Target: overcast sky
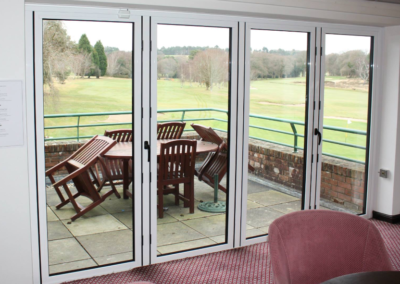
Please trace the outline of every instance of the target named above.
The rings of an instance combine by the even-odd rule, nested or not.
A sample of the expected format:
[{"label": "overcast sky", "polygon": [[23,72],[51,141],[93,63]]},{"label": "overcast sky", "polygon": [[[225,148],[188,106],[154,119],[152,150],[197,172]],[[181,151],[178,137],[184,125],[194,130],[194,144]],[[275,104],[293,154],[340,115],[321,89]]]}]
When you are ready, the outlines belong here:
[{"label": "overcast sky", "polygon": [[[158,25],[157,35],[158,48],[176,46],[206,46],[213,47],[217,45],[224,49],[229,47],[229,28],[217,28],[167,25]],[[78,42],[82,34],[86,33],[93,46],[100,39],[104,46],[109,46],[116,47],[124,51],[132,51],[132,24],[128,23],[113,23],[101,22],[79,21],[63,21],[67,31],[73,41]],[[259,30],[252,30],[251,35],[251,49],[261,49],[266,46],[269,50],[280,48],[286,50],[306,50],[307,46],[307,34],[298,32],[286,32]],[[370,46],[370,37],[331,35],[327,35],[326,40],[326,54],[333,53],[341,53],[350,50],[361,50],[369,52]]]}]

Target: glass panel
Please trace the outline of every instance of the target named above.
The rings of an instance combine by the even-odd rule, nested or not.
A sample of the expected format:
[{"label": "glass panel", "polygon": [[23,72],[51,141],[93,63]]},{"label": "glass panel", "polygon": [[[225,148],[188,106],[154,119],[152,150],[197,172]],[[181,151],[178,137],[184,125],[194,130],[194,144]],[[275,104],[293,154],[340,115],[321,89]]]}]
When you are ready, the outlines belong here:
[{"label": "glass panel", "polygon": [[309,38],[308,33],[264,30],[251,30],[250,80],[250,88],[248,157],[249,161],[247,187],[247,205],[246,238],[258,236],[267,234],[269,226],[273,220],[288,213],[302,209],[302,197],[304,189],[305,145],[305,132],[308,90],[308,52]]},{"label": "glass panel", "polygon": [[367,139],[368,135],[370,84],[370,69],[371,37],[327,34],[325,48],[325,62],[324,107],[323,128],[321,186],[320,206],[327,209],[344,211],[355,214],[363,213],[365,209],[366,170],[368,153]]},{"label": "glass panel", "polygon": [[[123,23],[77,21],[43,20],[43,71],[45,143],[46,181],[49,268],[50,274],[54,274],[130,260],[133,260],[133,221],[132,200],[127,197],[123,198],[123,179],[127,188],[130,177],[132,150],[131,142],[122,142],[132,137],[132,70],[133,23]],[[105,131],[110,131],[123,128],[126,136],[105,138]],[[107,150],[118,146],[124,148],[124,155],[106,156]],[[100,136],[89,142],[96,135]],[[96,158],[101,154],[104,158]],[[57,167],[60,162],[63,167]]]},{"label": "glass panel", "polygon": [[[228,137],[230,81],[229,72],[230,50],[230,29],[205,27],[169,25],[158,25],[157,89],[158,151],[158,200],[157,245],[158,254],[163,255],[181,251],[223,243],[226,241],[226,218],[225,201],[229,192],[228,179]],[[196,144],[196,150],[182,147],[185,138]],[[161,148],[168,146],[171,141],[177,145],[160,152]],[[177,131],[170,127],[170,123],[177,123]],[[188,158],[181,158],[187,152]]]}]

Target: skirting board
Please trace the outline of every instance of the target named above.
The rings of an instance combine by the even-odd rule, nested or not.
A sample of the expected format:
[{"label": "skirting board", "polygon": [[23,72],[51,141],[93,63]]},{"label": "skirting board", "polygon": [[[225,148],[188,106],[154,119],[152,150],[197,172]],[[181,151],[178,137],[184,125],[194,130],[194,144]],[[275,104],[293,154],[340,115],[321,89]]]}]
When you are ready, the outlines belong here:
[{"label": "skirting board", "polygon": [[374,211],[373,212],[373,218],[379,220],[394,224],[399,223],[400,223],[400,214],[396,215],[389,215],[382,213]]}]

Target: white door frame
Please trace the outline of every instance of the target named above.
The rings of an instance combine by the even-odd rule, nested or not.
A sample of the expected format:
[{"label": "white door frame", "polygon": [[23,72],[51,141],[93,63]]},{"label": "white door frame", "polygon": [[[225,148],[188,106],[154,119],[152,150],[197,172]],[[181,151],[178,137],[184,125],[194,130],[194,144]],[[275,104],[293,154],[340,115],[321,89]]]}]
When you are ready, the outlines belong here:
[{"label": "white door frame", "polygon": [[308,122],[306,120],[308,132],[305,132],[305,137],[307,140],[306,155],[304,157],[304,161],[306,162],[304,174],[309,173],[305,178],[304,191],[304,209],[309,209],[310,203],[310,197],[312,166],[311,162],[313,138],[313,123],[314,111],[313,107],[314,101],[314,86],[315,58],[314,54],[315,38],[315,27],[305,26],[292,24],[256,23],[246,23],[245,58],[245,75],[244,108],[243,129],[242,176],[242,196],[241,205],[242,211],[241,218],[241,246],[263,242],[267,240],[267,234],[259,237],[246,239],[247,202],[247,192],[248,170],[246,166],[248,163],[249,125],[249,112],[250,90],[250,57],[251,51],[250,47],[251,33],[251,29],[276,31],[299,32],[309,33],[309,78],[308,85],[309,95],[307,110]]},{"label": "white door frame", "polygon": [[[231,68],[230,77],[231,90],[230,97],[230,116],[229,125],[230,129],[229,138],[229,157],[231,166],[236,163],[236,148],[237,96],[237,69],[238,47],[238,21],[223,21],[194,19],[191,17],[173,18],[167,17],[151,17],[151,84],[151,100],[150,104],[151,112],[150,123],[151,135],[151,148],[156,150],[157,144],[156,138],[157,120],[157,24],[183,25],[213,27],[222,27],[231,29],[231,60],[230,64]],[[233,248],[234,235],[233,231],[234,227],[235,197],[236,192],[235,179],[235,167],[230,166],[228,174],[229,184],[229,195],[227,201],[228,208],[227,217],[228,232],[227,243],[204,248],[201,248],[189,251],[180,252],[163,256],[157,256],[157,183],[156,178],[157,166],[156,155],[151,155],[151,171],[152,175],[151,186],[151,198],[149,212],[150,210],[151,237],[152,241],[151,248],[151,263],[157,263],[215,252]]]},{"label": "white door frame", "polygon": [[[367,193],[366,197],[365,214],[360,214],[360,216],[367,219],[372,218],[372,210],[373,186],[375,182],[378,170],[376,166],[371,163],[377,156],[377,123],[379,87],[379,75],[377,71],[380,67],[380,56],[381,34],[379,31],[372,30],[361,27],[324,27],[320,28],[318,32],[320,37],[320,46],[322,49],[322,55],[319,50],[320,69],[321,68],[319,84],[320,84],[317,101],[319,99],[321,107],[318,113],[318,123],[315,128],[319,128],[323,138],[324,97],[325,65],[325,44],[326,34],[350,35],[357,36],[366,36],[374,38],[373,47],[373,63],[372,90],[370,105],[371,114],[370,112],[370,131],[368,139],[369,139],[369,156],[367,157],[368,167],[368,172],[366,172],[367,183],[366,186]],[[318,209],[320,204],[321,180],[322,159],[320,158],[316,164],[317,176],[315,194],[315,208]],[[323,141],[321,144],[316,146],[319,157],[322,157],[322,151]]]},{"label": "white door frame", "polygon": [[[30,197],[31,201],[32,243],[34,267],[42,269],[34,272],[36,284],[41,277],[41,283],[56,283],[95,276],[100,274],[104,274],[127,270],[141,265],[142,250],[141,243],[141,190],[135,190],[134,215],[137,216],[134,223],[134,261],[118,264],[111,264],[106,266],[91,268],[85,270],[50,276],[48,266],[48,251],[46,201],[45,186],[45,167],[44,142],[44,138],[43,97],[42,38],[42,19],[49,19],[122,22],[133,23],[134,29],[134,56],[133,60],[134,82],[141,82],[141,53],[140,49],[141,35],[141,18],[133,15],[128,19],[118,19],[117,9],[100,9],[74,8],[66,12],[62,9],[54,7],[54,9],[43,11],[36,9],[33,17],[33,10],[26,9],[26,24],[27,32],[31,29],[32,33],[26,33],[27,46],[26,53],[27,66],[31,68],[32,72],[27,72],[27,106],[29,158],[29,183],[31,191]],[[133,94],[134,129],[141,129],[141,88],[140,84],[134,83]],[[134,144],[134,176],[141,177],[141,139],[135,139]],[[137,177],[134,181],[134,188],[141,188],[141,179]]]}]

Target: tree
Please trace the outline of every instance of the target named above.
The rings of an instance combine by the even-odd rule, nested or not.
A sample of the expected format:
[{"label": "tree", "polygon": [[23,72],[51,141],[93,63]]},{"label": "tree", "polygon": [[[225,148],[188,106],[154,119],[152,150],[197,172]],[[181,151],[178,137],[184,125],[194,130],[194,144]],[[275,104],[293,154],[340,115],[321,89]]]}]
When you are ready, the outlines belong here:
[{"label": "tree", "polygon": [[85,52],[89,54],[91,53],[93,48],[92,47],[88,38],[86,34],[82,34],[82,36],[80,38],[78,45],[79,50],[83,52]]},{"label": "tree", "polygon": [[107,57],[105,53],[104,48],[101,42],[102,41],[97,41],[94,47],[98,55],[99,63],[98,65],[100,70],[101,76],[103,76],[106,74],[107,66]]},{"label": "tree", "polygon": [[67,75],[70,71],[69,63],[74,45],[63,26],[61,21],[55,20],[45,20],[43,23],[43,81],[45,102],[47,102],[49,98],[55,98],[58,93],[58,89],[54,86],[54,77],[61,83],[64,83]]},{"label": "tree", "polygon": [[199,52],[196,54],[193,60],[198,78],[199,82],[206,84],[206,89],[211,91],[214,84],[224,82],[228,80],[228,53],[220,49],[207,49],[207,50]]},{"label": "tree", "polygon": [[92,64],[90,73],[88,77],[89,79],[91,75],[94,76],[96,76],[96,78],[99,78],[100,74],[99,63],[99,57],[97,52],[94,48],[92,51]]}]

